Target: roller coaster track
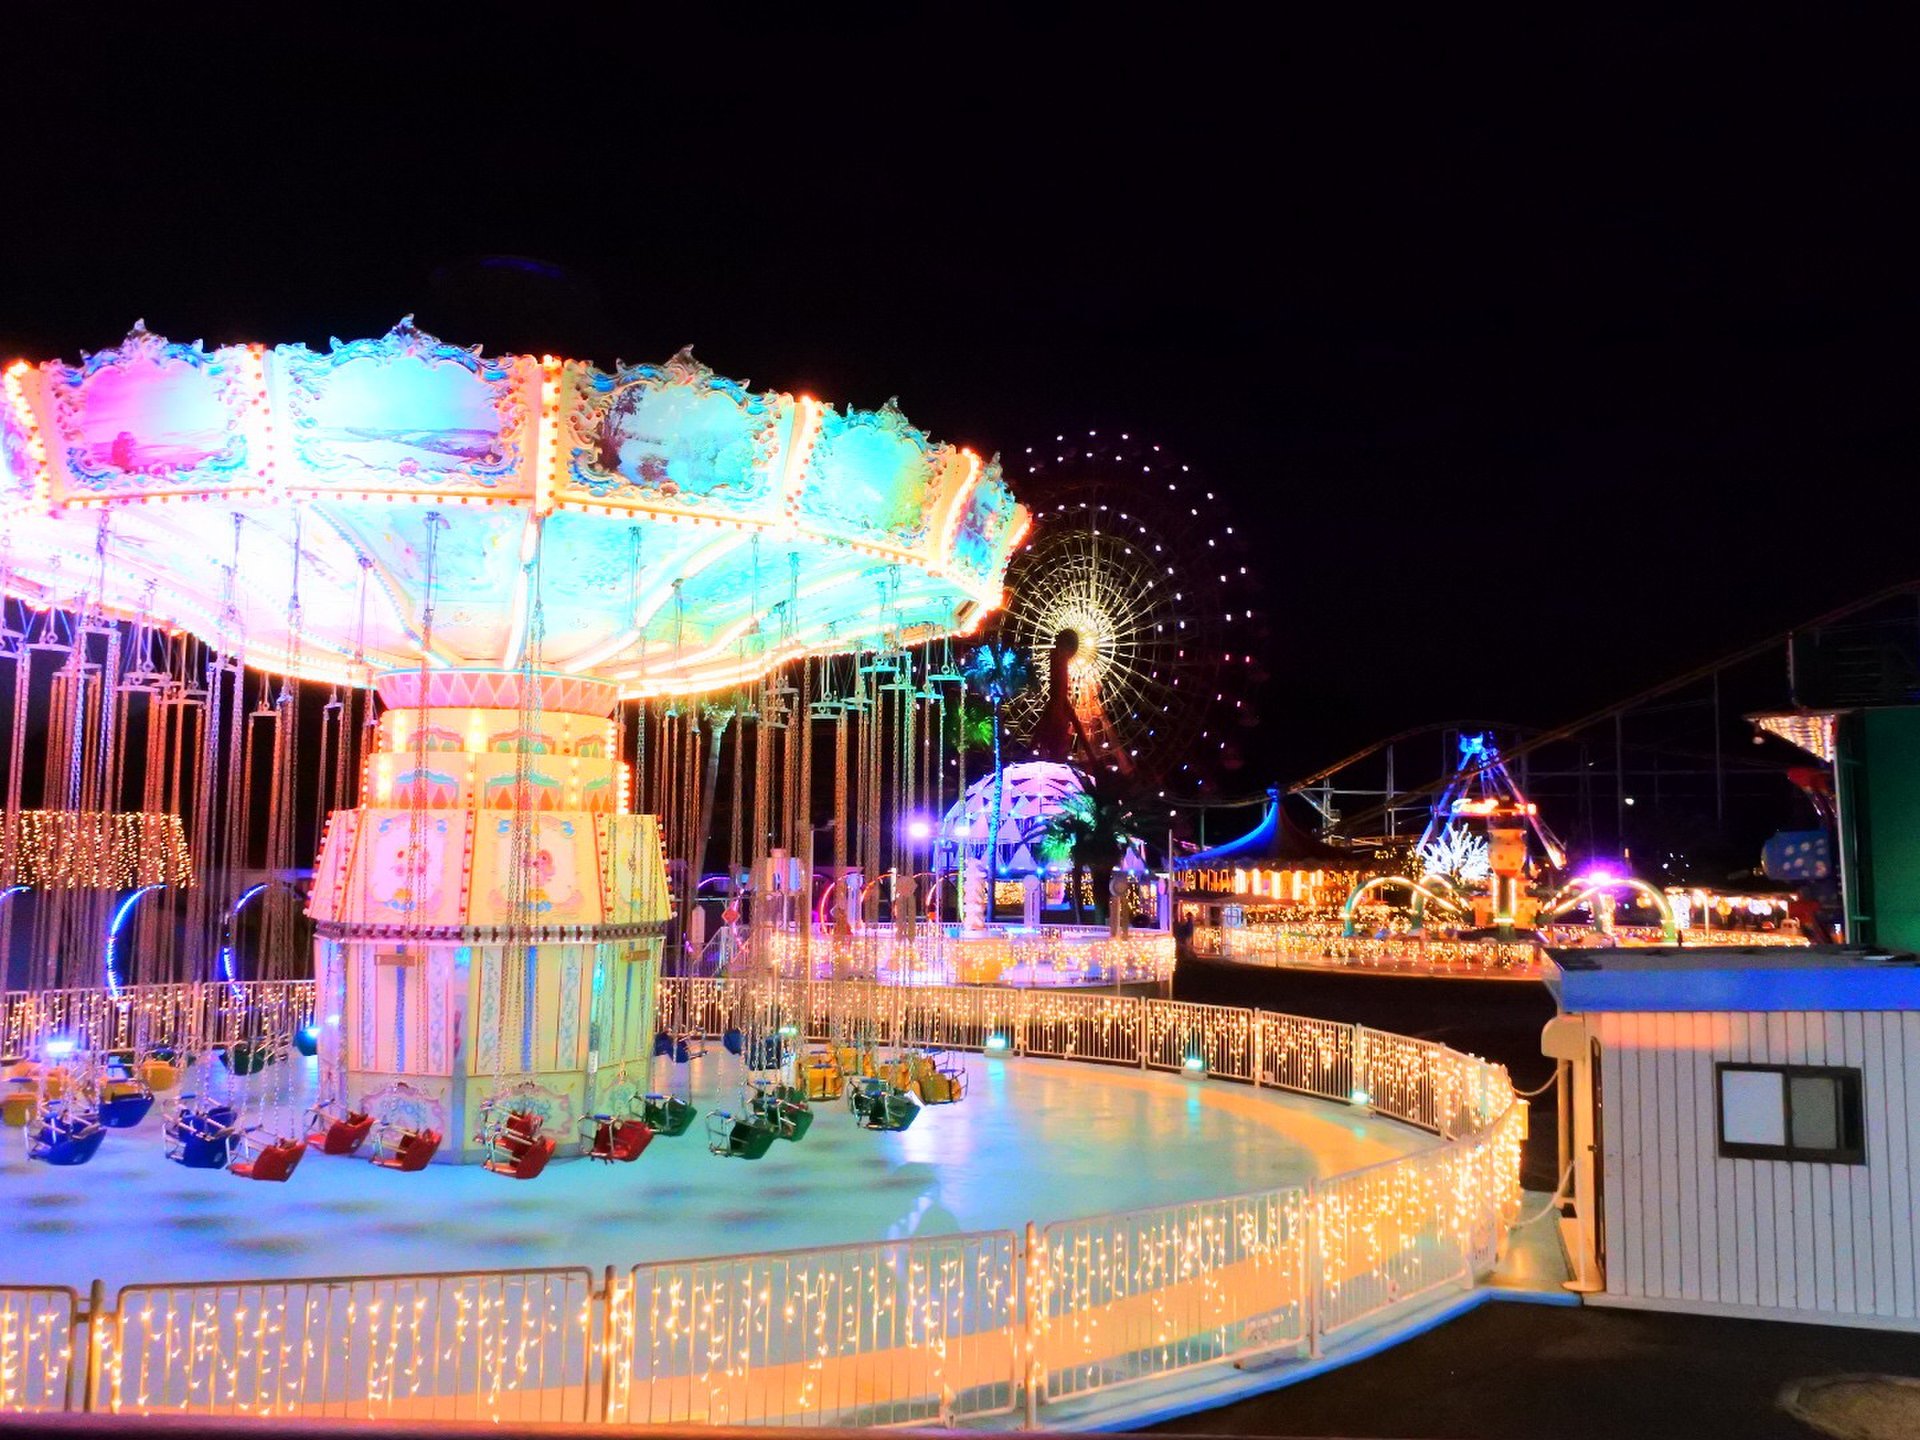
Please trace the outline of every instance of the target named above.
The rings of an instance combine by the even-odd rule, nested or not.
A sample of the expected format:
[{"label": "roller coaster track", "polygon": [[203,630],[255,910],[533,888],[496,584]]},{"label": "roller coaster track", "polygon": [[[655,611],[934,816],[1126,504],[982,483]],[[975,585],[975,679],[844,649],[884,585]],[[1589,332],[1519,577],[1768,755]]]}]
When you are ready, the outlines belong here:
[{"label": "roller coaster track", "polygon": [[[1899,597],[1920,594],[1920,580],[1909,580],[1886,588],[1772,634],[1577,719],[1536,732],[1504,749],[1503,759],[1509,764],[1551,743],[1562,741],[1786,644],[1799,632],[1822,628]],[[1395,795],[1377,805],[1343,818],[1330,827],[1330,833],[1352,833],[1386,817],[1391,810],[1407,807],[1438,794],[1456,777],[1450,774]],[[1442,725],[1423,725],[1378,742],[1289,786],[1288,793],[1296,793],[1399,740],[1449,727]]]}]

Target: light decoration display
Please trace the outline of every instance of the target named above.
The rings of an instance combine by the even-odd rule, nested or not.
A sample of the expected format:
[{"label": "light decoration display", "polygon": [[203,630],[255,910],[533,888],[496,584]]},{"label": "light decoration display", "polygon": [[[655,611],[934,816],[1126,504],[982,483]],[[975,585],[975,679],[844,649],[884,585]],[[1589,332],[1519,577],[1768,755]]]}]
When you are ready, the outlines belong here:
[{"label": "light decoration display", "polygon": [[1166,931],[1137,930],[1116,938],[1104,928],[1047,925],[1034,930],[998,925],[978,934],[956,933],[920,926],[911,937],[890,925],[868,925],[846,936],[776,932],[767,937],[767,968],[787,978],[871,978],[919,983],[997,984],[1018,970],[1021,983],[1081,984],[1097,978],[1101,983],[1169,980],[1175,963],[1174,942]]},{"label": "light decoration display", "polygon": [[[1035,510],[1033,535],[1008,564],[1009,609],[1000,629],[1004,638],[1028,651],[1036,673],[1045,674],[1057,633],[1072,629],[1081,643],[1069,667],[1071,701],[1093,757],[1176,795],[1207,795],[1217,789],[1221,772],[1238,768],[1237,733],[1255,722],[1263,623],[1256,573],[1222,499],[1168,451],[1127,434],[1088,431],[1026,448],[1021,486]],[[1017,734],[1033,725],[1046,698],[1036,691],[1015,698],[1010,721]]]},{"label": "light decoration display", "polygon": [[1814,756],[1830,766],[1834,762],[1836,712],[1792,711],[1788,712],[1761,714],[1748,717],[1758,730],[1781,739]]},{"label": "light decoration display", "polygon": [[[96,1317],[100,1342],[87,1353],[100,1410],[342,1419],[877,1424],[1026,1413],[1110,1387],[1321,1342],[1490,1272],[1520,1201],[1519,1168],[1526,1112],[1503,1069],[1427,1042],[1304,1017],[1111,996],[846,985],[759,988],[713,981],[667,981],[707,1023],[725,1026],[769,1002],[806,1018],[810,1035],[855,1021],[885,1041],[931,1034],[959,1048],[1111,1059],[1168,1071],[1198,1055],[1211,1076],[1285,1088],[1403,1120],[1439,1136],[1438,1146],[1357,1171],[1252,1195],[1002,1231],[640,1265],[597,1278],[582,1268],[125,1287]],[[0,1294],[0,1374],[19,1376],[27,1360],[50,1372],[38,1391],[64,1405],[74,1352],[21,1338],[60,1334],[60,1319],[9,1326]]]},{"label": "light decoration display", "polygon": [[1246,963],[1286,967],[1360,969],[1423,974],[1491,975],[1499,977],[1537,979],[1545,973],[1546,947],[1534,940],[1458,939],[1405,932],[1386,935],[1346,934],[1346,924],[1337,917],[1197,928],[1192,941],[1196,954]]},{"label": "light decoration display", "polygon": [[74,1297],[71,1291],[55,1287],[0,1287],[0,1413],[45,1412],[66,1409],[70,1368],[74,1358]]},{"label": "light decoration display", "polygon": [[1418,852],[1424,876],[1442,879],[1456,885],[1471,885],[1487,880],[1492,874],[1488,842],[1462,825],[1449,823],[1436,836],[1419,847]]},{"label": "light decoration display", "polygon": [[25,810],[19,813],[20,837],[16,860],[18,882],[37,889],[89,889],[119,891],[148,886],[189,887],[194,881],[183,824],[177,815],[161,813]]},{"label": "light decoration display", "polygon": [[[176,344],[137,326],[124,343],[69,364],[10,365],[0,407],[0,508],[13,539],[9,585],[29,602],[62,604],[93,579],[104,525],[103,609],[208,636],[222,628],[225,556],[241,523],[233,628],[249,665],[328,683],[365,684],[369,669],[514,667],[529,618],[522,557],[535,542],[544,560],[545,668],[610,681],[622,696],[688,694],[734,685],[805,653],[839,653],[955,633],[1000,603],[1004,558],[1025,522],[994,462],[928,438],[895,409],[845,410],[785,392],[753,392],[681,353],[664,362],[600,370],[580,360],[490,355],[439,341],[405,321],[384,337],[305,348]],[[444,597],[428,654],[422,655],[429,517],[446,522],[437,586]],[[792,589],[800,607],[779,642],[736,646]],[[304,603],[297,637],[289,635],[288,584],[297,534]],[[356,602],[364,560],[373,594],[360,635]],[[636,532],[643,573],[636,606],[630,583]],[[885,606],[874,599],[879,578],[892,581]]]}]

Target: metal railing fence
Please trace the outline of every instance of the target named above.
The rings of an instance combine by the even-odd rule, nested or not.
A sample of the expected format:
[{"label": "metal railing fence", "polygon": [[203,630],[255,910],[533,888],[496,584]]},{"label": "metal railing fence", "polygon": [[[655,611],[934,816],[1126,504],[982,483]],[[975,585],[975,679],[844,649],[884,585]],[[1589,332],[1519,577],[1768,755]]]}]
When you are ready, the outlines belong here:
[{"label": "metal railing fence", "polygon": [[[663,1022],[707,1037],[774,1020],[813,1040],[852,1038],[1173,1070],[1364,1107],[1442,1136],[1441,1146],[1300,1186],[1025,1228],[637,1265],[624,1272],[555,1269],[123,1286],[111,1304],[97,1281],[88,1299],[61,1287],[0,1287],[0,1409],[384,1419],[832,1425],[928,1424],[1017,1413],[1034,1425],[1048,1406],[1212,1363],[1321,1342],[1449,1286],[1470,1286],[1493,1267],[1519,1201],[1519,1162],[1527,1115],[1503,1068],[1424,1041],[1303,1017],[1095,993],[724,978],[666,980],[660,988]],[[122,1004],[204,1028],[236,997],[121,995],[110,1003],[60,998],[46,1014],[115,1025]],[[242,1017],[310,1015],[311,987],[252,995]]]}]

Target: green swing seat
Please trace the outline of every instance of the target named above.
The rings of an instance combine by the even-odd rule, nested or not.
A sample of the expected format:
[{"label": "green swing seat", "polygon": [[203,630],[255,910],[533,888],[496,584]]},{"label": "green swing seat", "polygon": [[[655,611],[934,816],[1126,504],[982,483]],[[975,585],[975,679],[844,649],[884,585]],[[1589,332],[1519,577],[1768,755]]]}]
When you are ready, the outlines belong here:
[{"label": "green swing seat", "polygon": [[897,1132],[907,1129],[919,1115],[920,1107],[910,1093],[878,1077],[867,1077],[848,1091],[850,1108],[857,1122],[865,1128],[878,1131]]},{"label": "green swing seat", "polygon": [[775,1129],[749,1115],[736,1115],[727,1111],[713,1111],[706,1117],[710,1153],[724,1157],[756,1160],[763,1157],[771,1147],[776,1137]]},{"label": "green swing seat", "polygon": [[748,1109],[760,1122],[768,1126],[780,1139],[796,1142],[804,1138],[813,1123],[814,1112],[795,1086],[776,1086],[760,1091],[753,1096]]},{"label": "green swing seat", "polygon": [[684,1134],[691,1126],[698,1112],[695,1106],[686,1100],[661,1094],[649,1094],[643,1098],[640,1108],[640,1116],[657,1136],[676,1137]]}]

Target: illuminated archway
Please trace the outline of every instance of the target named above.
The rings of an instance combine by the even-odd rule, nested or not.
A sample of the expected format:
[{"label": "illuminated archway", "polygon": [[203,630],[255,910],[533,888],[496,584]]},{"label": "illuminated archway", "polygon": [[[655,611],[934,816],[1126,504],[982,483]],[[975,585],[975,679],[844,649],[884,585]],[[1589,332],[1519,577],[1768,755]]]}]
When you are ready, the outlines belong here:
[{"label": "illuminated archway", "polygon": [[143,897],[168,887],[157,883],[143,886],[132,891],[119,902],[110,918],[105,939],[104,966],[107,986],[111,994],[117,999],[121,990],[116,960],[120,935],[129,916]]},{"label": "illuminated archway", "polygon": [[[1670,903],[1662,892],[1646,882],[1633,877],[1620,877],[1586,881],[1575,880],[1560,893],[1563,897],[1552,900],[1539,916],[1542,923],[1549,923],[1599,894],[1616,885],[1628,887],[1651,903],[1661,918],[1663,940],[1671,945],[1679,943],[1678,925]],[[1575,892],[1567,896],[1567,889]]]},{"label": "illuminated archway", "polygon": [[300,887],[292,881],[276,877],[250,885],[238,895],[224,917],[222,939],[218,956],[222,982],[237,983],[236,955],[237,929],[243,912],[255,899],[268,890],[277,886],[284,888],[298,900],[304,898]]},{"label": "illuminated archway", "polygon": [[1362,899],[1370,892],[1395,885],[1404,886],[1418,896],[1457,914],[1465,914],[1465,908],[1457,899],[1437,891],[1410,877],[1402,875],[1383,875],[1369,878],[1356,887],[1342,909],[1343,936],[1350,937],[1354,934],[1354,916]]}]

